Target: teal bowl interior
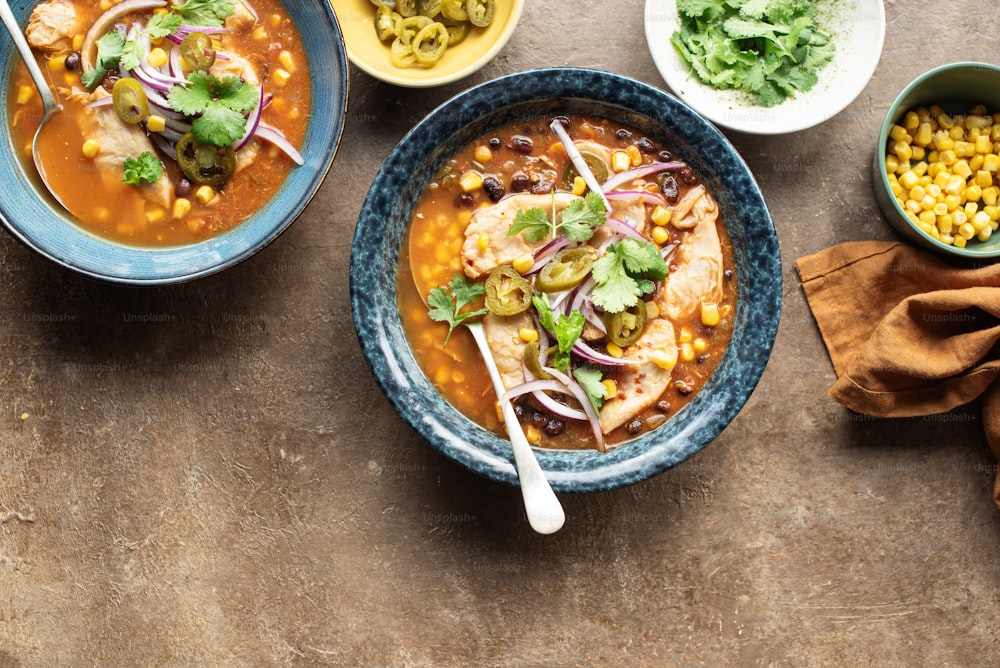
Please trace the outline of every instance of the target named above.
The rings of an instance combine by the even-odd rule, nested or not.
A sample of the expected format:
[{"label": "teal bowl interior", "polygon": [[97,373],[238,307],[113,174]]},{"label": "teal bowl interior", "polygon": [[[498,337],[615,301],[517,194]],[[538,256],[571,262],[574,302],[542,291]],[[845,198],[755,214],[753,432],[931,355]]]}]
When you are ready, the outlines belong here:
[{"label": "teal bowl interior", "polygon": [[777,239],[769,212],[754,178],[736,150],[719,131],[673,96],[643,83],[612,73],[572,68],[549,68],[508,75],[469,89],[436,108],[400,141],[375,177],[358,218],[351,254],[350,289],[354,322],[362,349],[375,380],[399,414],[430,444],[449,457],[481,475],[510,484],[517,484],[510,443],[470,421],[442,398],[418,366],[401,325],[394,278],[410,268],[399,266],[400,248],[417,198],[440,166],[463,146],[497,127],[519,119],[575,113],[601,116],[624,124],[660,140],[695,169],[718,200],[722,216],[733,239],[739,285],[735,331],[722,361],[696,398],[663,426],[608,452],[588,451],[536,450],[542,468],[556,491],[585,492],[619,487],[644,480],[686,460],[715,438],[738,413],[760,378],[772,348],[781,309],[781,266]]},{"label": "teal bowl interior", "polygon": [[[143,248],[116,243],[95,235],[78,226],[45,190],[32,166],[21,163],[12,142],[8,123],[0,124],[0,141],[6,150],[0,151],[0,170],[6,177],[0,181],[0,220],[11,235],[56,264],[92,278],[123,284],[152,285],[180,282],[215,273],[242,261],[270,243],[295,220],[318,190],[331,166],[344,125],[348,86],[347,63],[340,26],[329,4],[323,0],[309,0],[284,3],[301,34],[311,73],[313,113],[301,149],[306,164],[294,168],[280,189],[260,211],[233,229],[211,239],[195,244],[163,248]],[[12,64],[21,58],[6,31],[1,31],[0,46],[3,62],[0,71],[0,102],[7,113]],[[22,28],[26,25],[34,0],[13,0],[9,3]]]},{"label": "teal bowl interior", "polygon": [[985,242],[971,242],[965,249],[941,243],[912,223],[892,193],[884,164],[890,140],[889,134],[894,124],[901,123],[907,111],[921,106],[928,107],[937,103],[948,114],[965,114],[973,107],[980,104],[985,105],[990,113],[1000,112],[1000,66],[975,62],[959,62],[941,66],[923,74],[903,89],[890,107],[881,127],[873,159],[873,183],[877,203],[888,221],[904,239],[921,247],[947,255],[973,259],[988,259],[1000,256],[1000,235],[995,235]]}]

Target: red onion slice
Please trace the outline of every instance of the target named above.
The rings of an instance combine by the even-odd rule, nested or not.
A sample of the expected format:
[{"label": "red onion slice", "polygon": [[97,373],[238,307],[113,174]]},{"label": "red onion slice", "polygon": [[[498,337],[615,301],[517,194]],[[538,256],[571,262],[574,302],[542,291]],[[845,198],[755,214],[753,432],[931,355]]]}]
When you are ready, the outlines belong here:
[{"label": "red onion slice", "polygon": [[255,134],[256,137],[271,143],[288,155],[297,165],[301,165],[305,164],[305,160],[299,152],[284,136],[278,129],[260,121]]},{"label": "red onion slice", "polygon": [[630,183],[636,179],[664,171],[674,171],[682,168],[687,165],[682,162],[655,162],[650,164],[641,166],[621,172],[613,176],[606,180],[602,187],[604,192],[612,191],[625,184]]}]

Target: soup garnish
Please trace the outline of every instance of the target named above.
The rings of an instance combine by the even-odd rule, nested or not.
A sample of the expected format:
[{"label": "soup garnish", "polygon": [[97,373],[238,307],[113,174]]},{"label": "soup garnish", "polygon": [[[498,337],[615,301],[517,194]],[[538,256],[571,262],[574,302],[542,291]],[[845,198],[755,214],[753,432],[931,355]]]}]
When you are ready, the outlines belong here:
[{"label": "soup garnish", "polygon": [[[147,246],[197,242],[234,226],[252,215],[276,191],[293,165],[304,163],[296,147],[304,136],[301,120],[309,113],[310,89],[307,58],[293,22],[278,0],[193,0],[171,5],[165,0],[126,0],[103,10],[92,2],[47,0],[34,7],[25,33],[43,68],[47,68],[69,121],[59,123],[59,130],[38,143],[40,152],[55,156],[63,169],[47,174],[67,206],[88,230],[117,241]],[[13,76],[10,114],[15,142],[28,147],[40,116],[40,100],[32,91],[25,69],[20,65]]]},{"label": "soup garnish", "polygon": [[480,318],[505,388],[503,399],[513,401],[530,441],[542,447],[607,449],[657,427],[683,408],[706,383],[730,339],[737,297],[731,245],[714,198],[692,169],[660,144],[630,128],[596,117],[560,117],[519,122],[496,129],[462,150],[441,169],[416,202],[404,254],[411,271],[400,273],[398,289],[402,321],[419,363],[442,395],[472,420],[503,434],[493,392],[468,333],[455,331],[462,322]]}]

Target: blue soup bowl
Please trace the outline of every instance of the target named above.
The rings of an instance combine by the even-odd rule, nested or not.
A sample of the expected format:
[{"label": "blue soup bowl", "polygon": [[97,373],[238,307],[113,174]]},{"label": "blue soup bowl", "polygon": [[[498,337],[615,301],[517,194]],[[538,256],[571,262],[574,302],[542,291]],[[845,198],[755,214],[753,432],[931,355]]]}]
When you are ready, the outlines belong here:
[{"label": "blue soup bowl", "polygon": [[[8,123],[0,124],[0,139],[5,149],[0,152],[0,173],[7,175],[0,182],[0,221],[12,236],[56,264],[92,278],[120,284],[157,285],[176,283],[209,275],[239,263],[270,243],[298,217],[314,196],[331,167],[340,140],[346,113],[348,86],[347,61],[341,30],[329,4],[323,0],[285,2],[285,6],[298,29],[308,58],[312,85],[312,109],[309,125],[300,151],[306,163],[293,168],[288,178],[263,208],[233,229],[200,243],[162,248],[146,248],[117,243],[86,231],[53,199],[39,179],[32,164],[21,163],[12,141]],[[6,30],[0,32],[0,103],[8,110],[12,67],[21,59]],[[37,0],[12,0],[9,4],[23,29]]]},{"label": "blue soup bowl", "polygon": [[362,351],[379,386],[400,415],[430,444],[457,462],[488,478],[517,485],[510,442],[473,423],[442,398],[417,364],[400,322],[394,277],[398,275],[401,246],[414,204],[439,167],[463,146],[497,127],[522,118],[542,115],[583,114],[603,117],[629,126],[663,142],[696,171],[715,196],[734,245],[739,292],[733,338],[715,372],[693,401],[660,427],[607,452],[534,449],[543,470],[556,492],[583,492],[611,489],[642,481],[671,468],[698,452],[724,429],[742,408],[762,375],[775,339],[781,306],[781,268],[778,243],[770,214],[755,180],[738,152],[716,128],[670,94],[635,80],[607,72],[573,68],[546,68],[507,75],[462,92],[435,109],[402,139],[377,174],[361,210],[353,242],[350,270],[351,304]]}]

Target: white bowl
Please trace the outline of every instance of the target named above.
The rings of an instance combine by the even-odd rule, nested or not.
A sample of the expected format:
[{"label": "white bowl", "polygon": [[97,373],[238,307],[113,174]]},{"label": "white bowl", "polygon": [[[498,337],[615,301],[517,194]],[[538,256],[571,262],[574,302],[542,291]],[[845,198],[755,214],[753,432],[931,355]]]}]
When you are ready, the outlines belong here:
[{"label": "white bowl", "polygon": [[646,0],[644,21],[648,46],[655,64],[670,90],[697,111],[717,125],[733,130],[760,135],[773,135],[797,132],[817,125],[833,117],[849,105],[867,85],[878,63],[884,42],[885,16],[882,0],[858,0],[848,3],[834,0],[823,5],[817,18],[817,25],[832,36],[837,49],[833,60],[819,72],[819,81],[813,89],[774,107],[764,107],[754,104],[743,91],[719,90],[702,83],[691,71],[671,42],[671,36],[680,24],[675,0]]}]

